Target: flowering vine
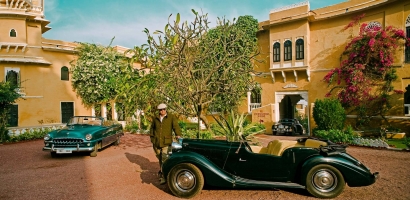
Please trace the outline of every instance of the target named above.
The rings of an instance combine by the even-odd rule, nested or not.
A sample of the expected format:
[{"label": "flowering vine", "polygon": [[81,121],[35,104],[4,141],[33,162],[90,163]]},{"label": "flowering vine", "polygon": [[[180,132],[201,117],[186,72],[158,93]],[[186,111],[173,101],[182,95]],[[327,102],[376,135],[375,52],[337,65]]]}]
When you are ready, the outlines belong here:
[{"label": "flowering vine", "polygon": [[[370,27],[365,23],[361,23],[358,36],[353,37],[346,47],[340,58],[341,62],[339,67],[332,70],[325,76],[323,80],[332,86],[330,90],[325,96],[329,97],[335,94],[345,108],[352,108],[359,116],[359,123],[366,123],[370,116],[380,115],[383,116],[391,107],[389,101],[389,97],[393,94],[403,94],[402,90],[394,90],[392,83],[398,78],[395,70],[392,66],[394,59],[394,53],[397,48],[402,48],[403,44],[410,45],[410,38],[406,38],[403,30],[389,26],[384,29],[377,26]],[[364,16],[364,14],[354,18],[344,29],[344,31],[357,25]]]}]

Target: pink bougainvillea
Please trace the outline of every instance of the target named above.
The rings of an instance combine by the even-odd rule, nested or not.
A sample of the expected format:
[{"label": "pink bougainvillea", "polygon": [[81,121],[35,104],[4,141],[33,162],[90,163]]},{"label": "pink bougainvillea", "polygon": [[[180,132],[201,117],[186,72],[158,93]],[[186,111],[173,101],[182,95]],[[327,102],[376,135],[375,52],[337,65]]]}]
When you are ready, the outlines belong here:
[{"label": "pink bougainvillea", "polygon": [[[360,108],[362,113],[364,107],[371,111],[378,111],[372,114],[380,114],[388,109],[388,99],[391,94],[400,94],[400,90],[393,90],[392,83],[397,77],[396,72],[392,67],[394,55],[397,48],[403,47],[403,44],[410,45],[410,38],[406,38],[403,30],[389,26],[383,29],[379,27],[368,27],[366,23],[360,25],[359,34],[351,39],[347,44],[344,51],[341,56],[340,67],[331,70],[322,80],[326,82],[331,86],[331,90],[325,95],[328,97],[335,95],[345,107],[351,107]],[[364,16],[364,13],[354,18],[344,29],[345,30],[357,25]],[[382,106],[382,108],[371,108],[372,105]],[[366,115],[370,115],[367,111]]]}]

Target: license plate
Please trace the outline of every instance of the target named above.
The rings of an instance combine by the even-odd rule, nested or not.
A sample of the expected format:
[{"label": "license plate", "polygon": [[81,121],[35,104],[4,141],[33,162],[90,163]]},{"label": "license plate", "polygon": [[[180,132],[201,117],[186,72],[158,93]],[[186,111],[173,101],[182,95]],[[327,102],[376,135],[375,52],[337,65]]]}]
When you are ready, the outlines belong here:
[{"label": "license plate", "polygon": [[283,125],[279,125],[279,128],[284,128],[284,126]]},{"label": "license plate", "polygon": [[72,150],[61,149],[57,149],[57,152],[55,153],[62,154],[68,154],[72,153]]}]

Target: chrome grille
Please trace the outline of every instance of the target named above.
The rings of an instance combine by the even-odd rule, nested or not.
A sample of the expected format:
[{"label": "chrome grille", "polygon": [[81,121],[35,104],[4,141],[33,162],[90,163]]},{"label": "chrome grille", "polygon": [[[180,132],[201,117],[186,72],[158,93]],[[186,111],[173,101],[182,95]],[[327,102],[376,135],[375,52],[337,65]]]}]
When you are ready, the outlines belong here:
[{"label": "chrome grille", "polygon": [[54,139],[53,141],[54,145],[59,146],[68,146],[75,145],[83,143],[83,139],[73,138],[61,138],[57,139]]}]

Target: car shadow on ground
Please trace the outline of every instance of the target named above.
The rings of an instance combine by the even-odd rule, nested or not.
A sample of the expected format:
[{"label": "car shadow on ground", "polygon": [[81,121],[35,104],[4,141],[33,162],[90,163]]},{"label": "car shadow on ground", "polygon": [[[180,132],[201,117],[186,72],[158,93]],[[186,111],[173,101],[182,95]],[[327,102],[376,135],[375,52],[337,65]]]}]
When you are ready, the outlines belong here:
[{"label": "car shadow on ground", "polygon": [[261,192],[265,191],[269,191],[278,192],[283,191],[299,195],[306,197],[313,197],[307,192],[308,191],[303,189],[289,188],[276,188],[262,187],[244,188],[226,188],[213,186],[207,185],[205,183],[203,190],[206,191],[218,190],[221,191],[243,191],[252,190],[253,192],[257,191],[261,191]]},{"label": "car shadow on ground", "polygon": [[139,172],[142,183],[149,184],[151,184],[160,189],[172,195],[171,191],[168,188],[166,184],[160,186],[158,174],[159,168],[159,163],[158,161],[154,162],[151,162],[150,160],[143,156],[135,154],[127,153],[125,153],[126,158],[132,163],[136,164],[140,166],[141,170],[136,170],[138,174]]}]

